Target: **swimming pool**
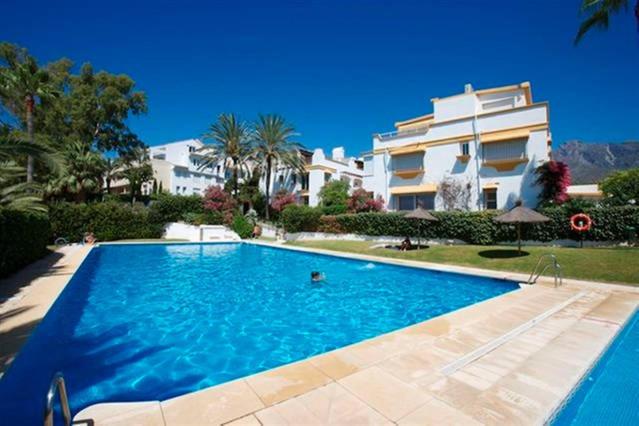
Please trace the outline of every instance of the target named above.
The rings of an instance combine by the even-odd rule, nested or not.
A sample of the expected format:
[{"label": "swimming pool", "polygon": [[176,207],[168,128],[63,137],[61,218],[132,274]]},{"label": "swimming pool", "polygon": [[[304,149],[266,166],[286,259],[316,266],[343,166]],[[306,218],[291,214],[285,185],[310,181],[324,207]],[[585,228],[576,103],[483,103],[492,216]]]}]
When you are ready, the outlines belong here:
[{"label": "swimming pool", "polygon": [[[375,263],[241,243],[218,244],[104,245],[93,249],[0,382],[0,412],[9,414],[8,424],[41,424],[44,395],[55,370],[64,372],[73,413],[93,403],[112,401],[162,400],[302,359],[428,319],[518,288],[515,282]],[[310,282],[310,271],[323,271],[327,281],[319,285]]]},{"label": "swimming pool", "polygon": [[639,311],[636,311],[618,336],[582,382],[560,412],[552,421],[552,426],[575,425],[639,425],[639,374],[636,369],[639,362]]}]

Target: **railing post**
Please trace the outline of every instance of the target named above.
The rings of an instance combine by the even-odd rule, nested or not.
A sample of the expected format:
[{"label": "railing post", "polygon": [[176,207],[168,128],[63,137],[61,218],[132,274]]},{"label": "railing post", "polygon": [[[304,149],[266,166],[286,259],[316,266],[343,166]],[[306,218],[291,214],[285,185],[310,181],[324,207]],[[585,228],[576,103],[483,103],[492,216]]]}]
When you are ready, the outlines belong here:
[{"label": "railing post", "polygon": [[64,419],[65,426],[71,426],[71,416],[64,378],[61,372],[57,372],[53,378],[46,396],[46,402],[44,416],[44,426],[53,426],[53,403],[55,398],[56,390],[60,396],[60,402]]}]

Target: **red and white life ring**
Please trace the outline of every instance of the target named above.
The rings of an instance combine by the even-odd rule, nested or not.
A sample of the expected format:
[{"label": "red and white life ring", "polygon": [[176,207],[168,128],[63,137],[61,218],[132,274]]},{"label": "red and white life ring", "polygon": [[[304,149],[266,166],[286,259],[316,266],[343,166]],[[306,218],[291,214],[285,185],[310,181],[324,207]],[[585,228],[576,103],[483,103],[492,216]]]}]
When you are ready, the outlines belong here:
[{"label": "red and white life ring", "polygon": [[570,225],[572,230],[579,232],[584,232],[589,231],[592,225],[592,219],[587,215],[583,213],[579,213],[574,215],[570,218]]}]

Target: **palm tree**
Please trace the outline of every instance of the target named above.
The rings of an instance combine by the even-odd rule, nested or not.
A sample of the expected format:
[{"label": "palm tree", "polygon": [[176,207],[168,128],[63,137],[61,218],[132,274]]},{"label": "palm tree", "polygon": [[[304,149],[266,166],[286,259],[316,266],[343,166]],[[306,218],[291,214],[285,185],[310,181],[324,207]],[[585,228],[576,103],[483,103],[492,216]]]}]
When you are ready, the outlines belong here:
[{"label": "palm tree", "polygon": [[302,169],[303,163],[299,151],[301,146],[297,143],[290,140],[296,135],[294,127],[288,123],[284,118],[278,115],[260,115],[255,128],[254,136],[255,144],[252,157],[256,159],[265,176],[265,197],[266,209],[265,213],[267,221],[269,217],[270,193],[270,187],[272,171],[279,166],[285,166],[291,168],[296,172]]},{"label": "palm tree", "polygon": [[105,168],[105,161],[101,154],[91,149],[89,145],[79,141],[74,141],[67,145],[63,154],[64,156],[65,166],[58,178],[50,180],[47,187],[47,192],[54,194],[72,194],[77,202],[85,202],[89,194],[96,193],[101,189],[103,176]]},{"label": "palm tree", "polygon": [[104,177],[106,189],[106,193],[109,194],[111,187],[111,182],[121,178],[121,168],[122,166],[118,160],[114,160],[108,157],[105,162]]},{"label": "palm tree", "polygon": [[199,169],[207,167],[213,167],[222,162],[225,168],[232,170],[233,176],[233,190],[235,199],[238,196],[239,180],[240,173],[247,172],[246,163],[251,153],[250,132],[248,126],[243,122],[239,121],[234,114],[222,114],[218,117],[218,121],[210,126],[210,131],[203,136],[204,141],[211,140],[210,144],[205,145],[201,150],[205,154]]},{"label": "palm tree", "polygon": [[24,177],[25,171],[15,163],[15,159],[24,155],[30,155],[34,158],[47,164],[51,170],[56,171],[60,169],[60,161],[48,148],[17,139],[8,134],[0,138],[0,207],[24,211],[46,211],[46,207],[42,204],[41,189],[37,184],[20,182]]},{"label": "palm tree", "polygon": [[[630,0],[583,0],[581,8],[582,12],[591,14],[581,23],[575,39],[575,44],[579,43],[585,34],[590,30],[595,27],[603,29],[607,29],[609,25],[610,15],[629,10],[629,6]],[[639,25],[639,0],[637,0],[634,9],[634,13]]]},{"label": "palm tree", "polygon": [[137,195],[142,195],[141,189],[143,184],[149,181],[153,178],[153,170],[149,160],[148,150],[144,147],[142,148],[134,148],[125,156],[120,157],[116,162],[120,169],[119,175],[128,181],[131,194],[131,203],[134,204],[136,200]]},{"label": "palm tree", "polygon": [[[0,57],[8,66],[0,69],[0,96],[6,104],[12,104],[12,110],[18,116],[20,111],[24,110],[28,141],[34,145],[34,114],[36,102],[57,95],[55,88],[50,82],[49,72],[39,67],[35,59],[24,52],[17,52],[11,45],[3,44],[0,50]],[[33,182],[34,162],[34,157],[28,153],[26,176],[28,183]]]}]

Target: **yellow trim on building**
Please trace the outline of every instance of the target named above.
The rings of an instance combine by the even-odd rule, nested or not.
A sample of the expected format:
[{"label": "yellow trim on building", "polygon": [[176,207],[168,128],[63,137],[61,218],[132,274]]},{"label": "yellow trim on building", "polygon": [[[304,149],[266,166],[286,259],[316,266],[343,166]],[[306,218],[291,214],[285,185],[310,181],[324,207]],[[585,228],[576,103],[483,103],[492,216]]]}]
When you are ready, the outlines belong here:
[{"label": "yellow trim on building", "polygon": [[393,171],[393,175],[394,175],[403,179],[411,179],[423,174],[424,174],[424,170],[422,169],[409,169],[407,170],[397,170]]},{"label": "yellow trim on building", "polygon": [[420,194],[421,193],[430,193],[437,192],[437,184],[423,184],[421,185],[414,185],[404,186],[392,187],[390,191],[392,195]]},{"label": "yellow trim on building", "polygon": [[337,169],[321,165],[308,165],[304,167],[306,171],[319,170],[321,170],[327,173],[336,173]]},{"label": "yellow trim on building", "polygon": [[414,144],[403,146],[391,148],[389,150],[390,155],[393,156],[407,155],[420,153],[424,153],[426,150],[426,146],[422,143],[417,143],[419,144]]},{"label": "yellow trim on building", "polygon": [[491,143],[519,139],[528,139],[530,132],[540,130],[546,130],[549,126],[545,123],[534,125],[530,125],[498,131],[486,132],[481,132],[480,139],[481,143]]},{"label": "yellow trim on building", "polygon": [[527,158],[520,158],[516,159],[496,160],[489,161],[485,161],[482,165],[486,167],[490,167],[494,168],[498,171],[502,172],[503,171],[510,171],[520,164],[526,163],[530,160]]},{"label": "yellow trim on building", "polygon": [[532,105],[532,98],[530,82],[523,82],[518,84],[510,85],[484,89],[474,90],[468,93],[460,93],[453,95],[442,97],[437,97],[431,98],[431,102],[436,102],[442,100],[473,94],[476,95],[483,95],[507,92],[523,89],[526,100],[527,105]]},{"label": "yellow trim on building", "polygon": [[474,137],[471,133],[467,135],[462,135],[458,136],[439,139],[436,139],[429,141],[415,143],[398,147],[384,148],[378,148],[373,151],[373,154],[379,154],[388,151],[390,155],[400,155],[402,154],[394,154],[395,152],[408,148],[412,149],[418,146],[422,146],[424,150],[430,147],[448,144],[452,143],[456,143],[469,141],[474,139]]},{"label": "yellow trim on building", "polygon": [[482,188],[484,190],[498,189],[499,185],[499,183],[487,183],[483,185]]}]

